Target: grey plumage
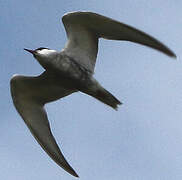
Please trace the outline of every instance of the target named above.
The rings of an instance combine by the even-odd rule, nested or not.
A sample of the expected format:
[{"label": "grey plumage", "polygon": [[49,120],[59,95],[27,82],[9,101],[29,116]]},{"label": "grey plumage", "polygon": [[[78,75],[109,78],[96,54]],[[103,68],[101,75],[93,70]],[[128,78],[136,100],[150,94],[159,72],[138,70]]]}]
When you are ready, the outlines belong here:
[{"label": "grey plumage", "polygon": [[72,12],[74,13],[69,13],[63,16],[62,20],[65,27],[68,39],[64,49],[60,52],[46,48],[40,48],[33,50],[24,49],[32,54],[45,70],[40,76],[34,77],[29,77],[18,75],[13,76],[10,83],[12,99],[17,110],[35,138],[41,146],[54,161],[60,166],[75,177],[79,176],[67,162],[59,148],[52,134],[46,112],[44,109],[44,105],[49,102],[54,101],[79,91],[83,92],[93,97],[115,109],[117,109],[121,102],[99,84],[99,83],[93,76],[94,70],[98,49],[98,39],[101,38],[117,40],[125,40],[134,42],[151,47],[162,52],[171,57],[177,57],[171,50],[154,38],[134,28],[119,22],[95,13],[87,12]]}]

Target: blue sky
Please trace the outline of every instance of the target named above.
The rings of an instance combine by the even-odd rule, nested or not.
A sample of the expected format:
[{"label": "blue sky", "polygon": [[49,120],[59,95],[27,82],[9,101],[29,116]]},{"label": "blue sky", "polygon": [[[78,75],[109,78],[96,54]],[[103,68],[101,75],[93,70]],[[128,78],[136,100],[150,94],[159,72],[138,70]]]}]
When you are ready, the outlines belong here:
[{"label": "blue sky", "polygon": [[96,12],[111,17],[140,29],[155,37],[172,49],[178,56],[177,60],[172,59],[158,52],[143,46],[128,42],[110,41],[101,39],[95,73],[96,79],[108,90],[124,103],[117,112],[87,95],[80,93],[76,93],[46,106],[53,133],[66,158],[82,179],[91,180],[95,179],[106,180],[178,180],[182,180],[182,65],[181,61],[182,47],[182,10],[181,12],[182,2],[177,0],[135,0],[122,1],[118,0],[109,1],[101,0],[92,0],[88,1],[82,0],[61,0],[50,1],[44,0],[20,1],[0,1],[0,17],[1,48],[0,59],[1,63],[0,74],[0,93],[1,97],[0,106],[1,119],[0,134],[0,179],[11,180],[15,178],[21,180],[43,179],[66,180],[76,179],[67,173],[54,163],[40,147],[34,139],[13,106],[9,90],[9,80],[13,74],[34,75],[39,74],[44,70],[31,55],[25,52],[22,48],[37,48],[43,46],[58,50],[64,47],[66,40],[65,30],[60,20],[63,14],[70,11],[85,10]]}]

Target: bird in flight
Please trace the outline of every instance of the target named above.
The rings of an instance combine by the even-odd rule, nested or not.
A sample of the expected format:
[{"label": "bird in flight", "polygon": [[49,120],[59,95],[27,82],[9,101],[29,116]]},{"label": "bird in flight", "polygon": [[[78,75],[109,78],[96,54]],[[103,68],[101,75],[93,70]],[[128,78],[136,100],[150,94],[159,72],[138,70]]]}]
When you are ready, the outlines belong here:
[{"label": "bird in flight", "polygon": [[11,89],[11,93],[14,105],[28,127],[32,134],[40,145],[53,160],[61,167],[73,176],[78,177],[77,173],[73,169],[66,160],[61,152],[51,131],[47,115],[44,106],[45,104],[59,99],[69,95],[75,92],[81,91],[82,92],[93,97],[116,110],[121,103],[121,102],[109,92],[101,86],[97,80],[93,76],[98,50],[98,40],[101,38],[112,40],[121,40],[135,42],[155,49],[171,57],[176,57],[176,55],[167,47],[159,41],[143,32],[125,24],[107,17],[91,12],[73,12],[65,14],[61,19],[64,25],[68,39],[68,40],[65,46],[60,52],[42,47],[34,50],[26,49],[25,50],[32,54],[35,58],[45,70],[43,73],[35,77],[31,77],[19,75],[14,75],[11,79],[10,83]]}]

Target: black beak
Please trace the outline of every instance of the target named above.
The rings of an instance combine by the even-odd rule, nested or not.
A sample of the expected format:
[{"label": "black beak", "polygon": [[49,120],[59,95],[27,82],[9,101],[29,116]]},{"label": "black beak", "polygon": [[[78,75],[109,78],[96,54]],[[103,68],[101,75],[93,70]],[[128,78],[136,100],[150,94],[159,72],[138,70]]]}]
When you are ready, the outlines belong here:
[{"label": "black beak", "polygon": [[34,50],[30,50],[25,48],[23,49],[29,52],[29,53],[34,54],[36,52]]}]

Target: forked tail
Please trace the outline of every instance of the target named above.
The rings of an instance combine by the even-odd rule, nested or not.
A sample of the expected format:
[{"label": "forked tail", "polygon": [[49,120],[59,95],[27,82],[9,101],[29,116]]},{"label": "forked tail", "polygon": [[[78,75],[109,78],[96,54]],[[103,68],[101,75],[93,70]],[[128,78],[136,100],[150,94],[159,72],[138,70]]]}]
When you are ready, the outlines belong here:
[{"label": "forked tail", "polygon": [[89,80],[91,81],[89,83],[89,81],[84,84],[87,84],[87,86],[83,86],[80,88],[79,89],[80,91],[85,93],[97,99],[103,103],[111,107],[116,110],[117,110],[118,106],[119,105],[123,104],[115,97],[109,92],[100,85],[99,82],[98,82],[93,78]]},{"label": "forked tail", "polygon": [[109,92],[105,89],[103,87],[102,89],[98,89],[94,95],[91,95],[94,97],[105,104],[109,105],[110,106],[116,110],[117,110],[118,106],[119,105],[123,104],[115,97]]}]

